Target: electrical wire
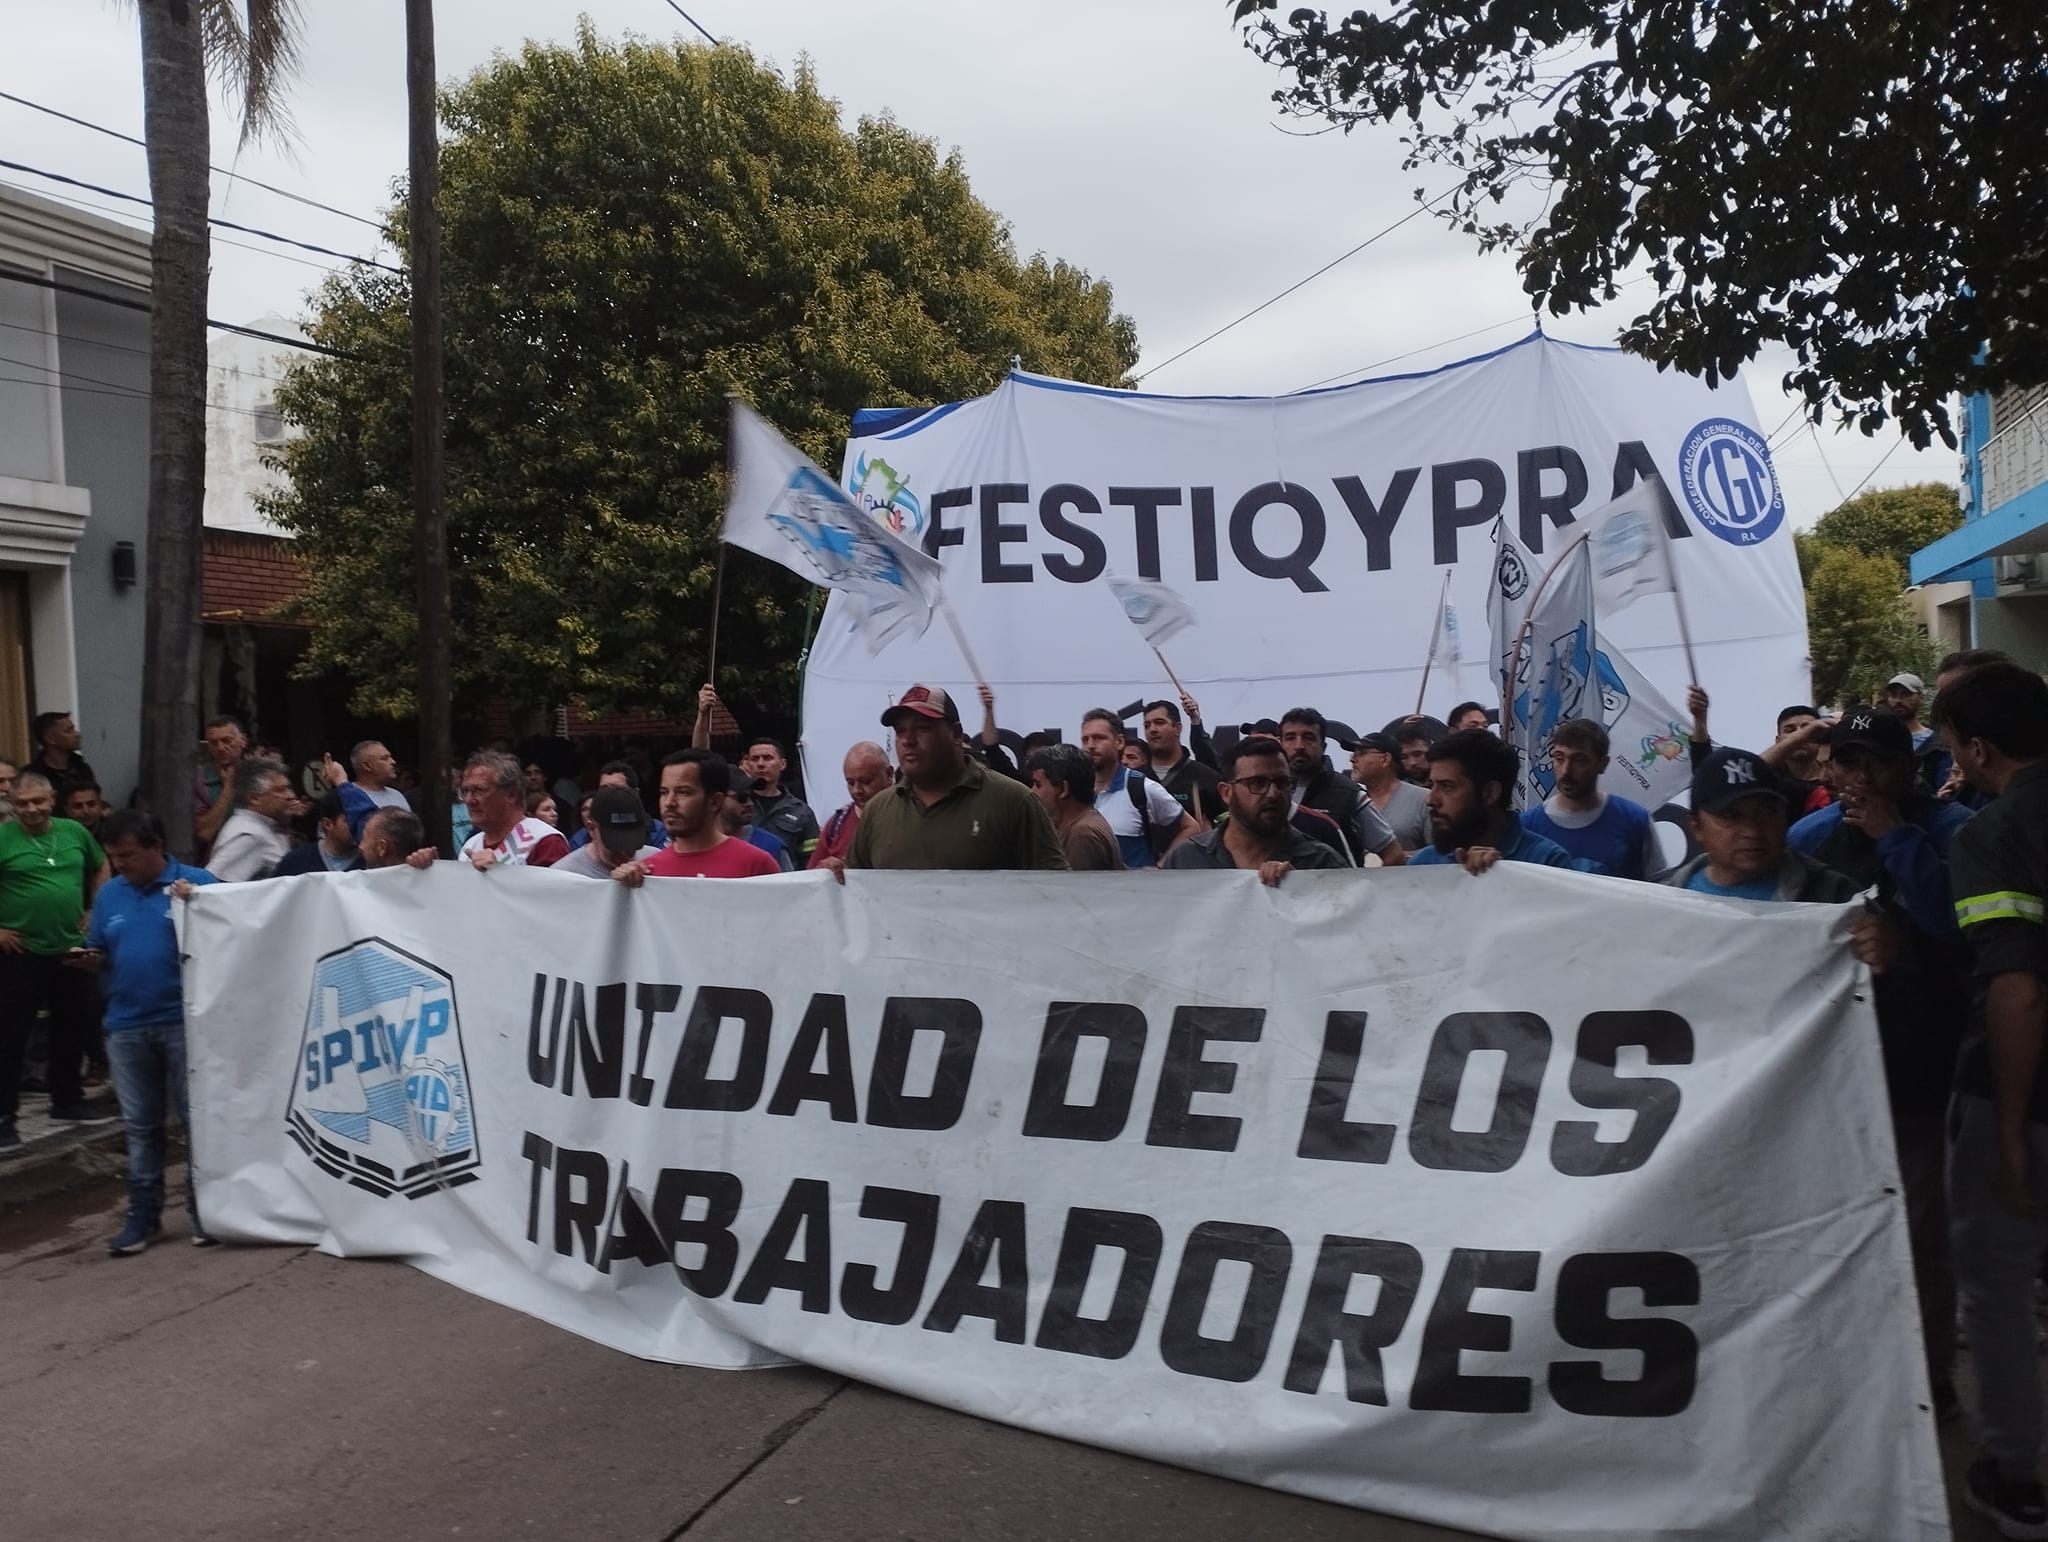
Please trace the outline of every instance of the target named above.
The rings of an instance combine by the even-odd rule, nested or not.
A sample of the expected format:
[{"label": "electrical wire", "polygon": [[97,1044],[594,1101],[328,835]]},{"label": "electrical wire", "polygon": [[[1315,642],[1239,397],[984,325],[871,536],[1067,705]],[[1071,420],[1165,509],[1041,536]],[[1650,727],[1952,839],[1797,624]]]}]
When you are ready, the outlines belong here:
[{"label": "electrical wire", "polygon": [[1263,302],[1133,378],[1133,385],[1139,384],[1305,286],[1445,200],[1456,190],[1455,186],[1443,191],[1316,270]]},{"label": "electrical wire", "polygon": [[668,5],[708,41],[717,46],[720,40],[714,36],[692,16],[675,0],[667,0]]},{"label": "electrical wire", "polygon": [[[37,195],[73,207],[98,214],[144,236],[152,234],[149,226],[135,223],[128,215],[128,211],[50,190],[40,190]],[[336,265],[241,241],[222,235],[215,235],[209,239],[220,245],[231,247],[271,259],[308,267],[320,273],[333,273],[339,270]]]},{"label": "electrical wire", "polygon": [[[72,339],[81,346],[101,350],[125,353],[147,358],[151,351],[147,348],[95,339],[88,342]],[[208,370],[226,373],[240,373],[243,377],[278,384],[285,383],[283,378],[251,370],[236,370],[234,366],[223,363],[209,363]],[[20,323],[0,321],[0,330],[16,331],[39,337],[63,339],[62,334],[47,328],[33,327]],[[24,360],[18,360],[0,354],[0,362],[29,363]],[[30,363],[29,367],[43,367]]]},{"label": "electrical wire", "polygon": [[[154,308],[147,302],[107,295],[91,288],[0,267],[0,279],[81,297],[117,308],[148,313]],[[375,362],[360,354],[247,326],[207,318],[205,325],[209,328],[274,343],[280,346],[361,363]]]},{"label": "electrical wire", "polygon": [[1884,455],[1865,475],[1841,502],[1846,503],[1854,499],[1906,441],[1903,432],[1894,442]]},{"label": "electrical wire", "polygon": [[1445,339],[1330,376],[1296,389],[1292,394],[1300,394],[1351,376],[1358,375],[1481,335],[1524,320],[1524,316],[1516,315],[1453,337]]},{"label": "electrical wire", "polygon": [[[116,399],[149,402],[151,393],[62,370],[55,371],[24,361],[0,357],[0,366],[12,365],[37,371],[43,378],[24,377],[0,373],[0,384],[22,384],[44,388],[54,383],[61,390]],[[208,403],[204,411],[235,414],[256,419],[267,415],[251,409]]]},{"label": "electrical wire", "polygon": [[[371,258],[367,258],[209,215],[206,222],[211,226],[257,237],[351,263],[402,273],[406,269]],[[0,159],[0,169],[12,170],[87,190],[103,196],[148,207],[154,207],[151,199],[7,159]]]},{"label": "electrical wire", "polygon": [[[229,168],[210,165],[210,171],[309,207],[366,225],[382,233],[385,227],[381,221],[356,214],[253,178]],[[146,148],[146,140],[5,91],[0,91],[0,99],[16,104],[138,147]]]}]

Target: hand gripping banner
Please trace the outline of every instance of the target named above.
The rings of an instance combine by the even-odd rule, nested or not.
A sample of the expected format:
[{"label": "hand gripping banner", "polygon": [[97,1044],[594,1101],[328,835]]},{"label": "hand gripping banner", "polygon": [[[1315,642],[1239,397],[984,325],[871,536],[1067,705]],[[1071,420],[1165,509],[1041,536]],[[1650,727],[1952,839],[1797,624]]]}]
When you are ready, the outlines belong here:
[{"label": "hand gripping banner", "polygon": [[869,874],[619,885],[539,871],[441,866],[202,889],[185,926],[195,1175],[216,1234],[387,1258],[646,1359],[735,1368],[798,1360],[987,1418],[1346,1504],[1514,1539],[1942,1538],[1948,1535],[1873,1013],[1837,907],[1745,904],[1529,867],[1293,875],[1272,890],[1247,875]]}]

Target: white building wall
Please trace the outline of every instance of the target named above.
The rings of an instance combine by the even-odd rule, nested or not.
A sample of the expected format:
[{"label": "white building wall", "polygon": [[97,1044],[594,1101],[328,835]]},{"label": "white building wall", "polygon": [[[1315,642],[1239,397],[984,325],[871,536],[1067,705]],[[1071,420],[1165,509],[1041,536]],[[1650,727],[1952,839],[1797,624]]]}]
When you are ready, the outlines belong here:
[{"label": "white building wall", "polygon": [[[281,485],[284,476],[264,464],[264,455],[282,445],[289,433],[275,411],[275,395],[289,352],[272,343],[232,333],[216,333],[209,347],[209,408],[207,424],[204,524],[213,528],[271,535],[287,534],[260,513],[256,497]],[[267,314],[245,323],[254,329],[290,337],[304,337],[290,320]]]}]

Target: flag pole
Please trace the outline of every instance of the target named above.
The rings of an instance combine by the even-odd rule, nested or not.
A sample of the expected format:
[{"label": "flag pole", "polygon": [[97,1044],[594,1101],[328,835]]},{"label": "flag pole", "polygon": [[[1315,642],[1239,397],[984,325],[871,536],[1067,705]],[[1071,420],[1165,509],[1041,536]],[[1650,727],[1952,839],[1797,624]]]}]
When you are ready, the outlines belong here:
[{"label": "flag pole", "polygon": [[1501,726],[1503,739],[1507,741],[1512,720],[1511,710],[1514,675],[1520,660],[1521,648],[1531,632],[1535,616],[1551,579],[1575,547],[1585,542],[1590,532],[1582,530],[1559,550],[1537,583],[1517,633],[1514,648],[1508,656],[1508,672],[1502,682],[1502,705]]},{"label": "flag pole", "polygon": [[1674,562],[1671,566],[1672,593],[1675,601],[1678,626],[1691,684],[1697,686],[1700,681],[1685,603]]},{"label": "flag pole", "polygon": [[725,542],[721,539],[718,548],[711,601],[711,612],[708,634],[708,651],[706,675],[706,683],[715,685],[715,676],[720,613],[722,608],[722,585],[727,549]]},{"label": "flag pole", "polygon": [[1184,697],[1188,694],[1161,650],[1156,645],[1152,645],[1152,651],[1174,687],[1177,694]]},{"label": "flag pole", "polygon": [[1434,619],[1433,629],[1427,654],[1415,711],[1418,716],[1422,714],[1426,697],[1427,685],[1442,633],[1445,610],[1451,578],[1451,569],[1446,568],[1440,595],[1439,608]]},{"label": "flag pole", "polygon": [[938,607],[944,616],[978,688],[987,686],[987,682],[974,655],[955,612],[942,593],[938,601]]}]

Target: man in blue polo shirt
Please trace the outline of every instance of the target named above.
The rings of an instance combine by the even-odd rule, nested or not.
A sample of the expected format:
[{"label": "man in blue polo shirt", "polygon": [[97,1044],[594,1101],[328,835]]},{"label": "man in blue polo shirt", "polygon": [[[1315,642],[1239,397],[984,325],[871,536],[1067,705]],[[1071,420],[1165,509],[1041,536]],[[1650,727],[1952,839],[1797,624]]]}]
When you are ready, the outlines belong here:
[{"label": "man in blue polo shirt", "polygon": [[1600,873],[1599,865],[1574,857],[1550,840],[1526,830],[1510,804],[1519,775],[1517,750],[1487,732],[1467,730],[1442,738],[1428,748],[1431,846],[1408,857],[1408,865],[1461,865],[1474,876],[1503,860]]},{"label": "man in blue polo shirt", "polygon": [[[73,955],[82,967],[105,969],[107,989],[105,1025],[109,1061],[127,1135],[129,1207],[126,1223],[108,1249],[115,1257],[140,1253],[160,1231],[164,1194],[165,1112],[167,1097],[175,1103],[181,1126],[189,1130],[180,954],[172,916],[173,902],[189,897],[195,887],[217,882],[211,873],[178,862],[167,854],[162,826],[147,811],[121,810],[109,816],[102,827],[103,848],[117,879],[102,885],[95,901],[85,948]],[[213,1241],[202,1226],[188,1177],[188,1207],[192,1243],[204,1247]]]}]

